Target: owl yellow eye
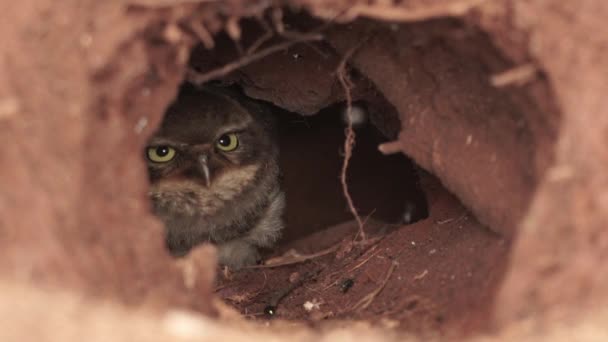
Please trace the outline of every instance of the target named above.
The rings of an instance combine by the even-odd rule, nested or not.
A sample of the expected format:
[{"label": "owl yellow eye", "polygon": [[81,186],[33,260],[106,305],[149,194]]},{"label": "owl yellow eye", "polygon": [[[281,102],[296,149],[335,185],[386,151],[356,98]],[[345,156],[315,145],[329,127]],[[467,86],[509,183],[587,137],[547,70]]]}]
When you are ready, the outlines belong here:
[{"label": "owl yellow eye", "polygon": [[228,152],[235,150],[238,146],[239,144],[237,136],[235,133],[228,133],[230,134],[225,134],[223,135],[217,140],[216,145],[221,151]]},{"label": "owl yellow eye", "polygon": [[175,157],[176,153],[175,149],[168,146],[156,146],[147,148],[147,156],[150,161],[157,163],[165,163],[171,161]]}]

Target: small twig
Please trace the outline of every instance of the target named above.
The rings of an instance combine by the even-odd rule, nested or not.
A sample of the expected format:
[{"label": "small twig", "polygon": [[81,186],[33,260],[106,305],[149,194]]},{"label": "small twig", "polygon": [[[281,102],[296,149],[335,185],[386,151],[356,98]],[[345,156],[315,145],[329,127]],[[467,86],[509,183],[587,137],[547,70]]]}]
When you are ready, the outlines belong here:
[{"label": "small twig", "polygon": [[390,268],[389,268],[385,277],[380,285],[374,290],[357,302],[351,309],[358,311],[366,309],[374,300],[378,295],[385,287],[387,283],[398,264],[396,261],[392,261]]},{"label": "small twig", "polygon": [[399,153],[402,151],[401,146],[401,142],[398,140],[394,141],[393,141],[381,144],[378,147],[378,149],[382,154],[387,155]]},{"label": "small twig", "polygon": [[281,43],[275,45],[259,51],[259,52],[244,56],[233,62],[226,64],[223,66],[205,73],[201,73],[190,68],[186,76],[189,82],[200,86],[206,82],[225,75],[253,62],[257,61],[265,57],[288,48],[298,43],[313,41],[318,41],[323,39],[323,36],[319,34],[312,34],[310,35],[302,35],[299,40],[294,40]]},{"label": "small twig", "polygon": [[256,313],[250,313],[252,314],[246,313],[241,316],[244,318],[253,318],[266,315],[264,314],[266,313],[260,312]]},{"label": "small twig", "polygon": [[194,21],[190,23],[190,28],[201,42],[202,42],[205,48],[209,50],[213,49],[215,47],[215,43],[212,35],[211,34],[205,27],[202,23],[195,21]]},{"label": "small twig", "polygon": [[252,45],[247,48],[245,55],[250,55],[254,53],[266,42],[274,37],[274,34],[272,30],[268,24],[267,24],[263,18],[258,18],[258,21],[263,28],[264,28],[264,32],[261,36],[257,38],[255,42],[251,44]]},{"label": "small twig", "polygon": [[411,22],[422,21],[444,17],[458,17],[463,15],[478,7],[487,0],[464,0],[457,2],[453,2],[449,4],[441,3],[434,5],[429,5],[423,6],[419,9],[410,9],[394,6],[371,5],[359,4],[350,7],[341,20],[351,20],[361,16],[376,19],[390,21]]},{"label": "small twig", "polygon": [[458,217],[451,218],[443,220],[437,221],[436,220],[436,224],[441,225],[449,223],[455,221],[457,222],[461,220],[465,217],[466,217],[467,213],[468,212],[464,212],[463,214]]},{"label": "small twig", "polygon": [[271,12],[271,19],[274,25],[275,29],[278,34],[282,34],[284,32],[283,13],[282,9],[279,7],[274,7]]},{"label": "small twig", "polygon": [[347,274],[349,274],[362,266],[370,260],[380,252],[382,252],[379,250],[375,252],[374,251],[377,247],[379,242],[383,239],[383,237],[375,238],[366,240],[365,244],[361,243],[355,243],[355,245],[363,246],[364,245],[374,244],[373,246],[366,250],[353,260],[353,262],[358,260],[368,253],[370,254],[363,261],[346,271],[345,272],[345,268],[349,265],[345,265],[338,270],[328,275],[325,279],[330,279],[337,275],[339,276],[336,280],[332,281],[325,287],[321,290],[323,291],[335,284],[338,280],[340,278]]},{"label": "small twig", "polygon": [[226,22],[225,26],[224,27],[225,32],[226,32],[234,42],[239,41],[241,38],[241,29],[239,25],[239,18],[237,17],[230,17]]},{"label": "small twig", "polygon": [[273,32],[268,31],[270,32],[266,32],[255,41],[252,45],[248,47],[245,53],[246,55],[250,55],[256,52],[260,47],[274,36]]},{"label": "small twig", "polygon": [[346,272],[344,273],[348,274],[359,268],[365,264],[380,252],[380,250],[379,250],[374,253],[375,252],[371,252],[379,245],[375,245],[367,252],[370,252],[370,255],[365,259],[364,260],[353,267]]},{"label": "small twig", "polygon": [[300,263],[319,257],[335,252],[340,246],[340,243],[333,246],[315,253],[302,255],[296,253],[286,257],[280,257],[272,259],[268,262],[262,265],[258,265],[247,267],[250,268],[271,268],[289,265]]},{"label": "small twig", "polygon": [[[302,38],[306,33],[286,31],[282,25],[278,25],[274,22],[275,28],[274,32],[267,22],[262,18],[258,18],[258,21],[263,28],[264,32],[261,36],[257,38],[255,42],[247,49],[246,54],[250,54],[255,52],[258,49],[265,43],[274,37],[275,37],[275,33],[280,37],[284,38],[288,40],[298,40]],[[312,43],[310,42],[302,42],[306,45],[312,49],[318,54],[322,57],[326,59],[328,55]],[[313,31],[314,32],[321,32],[324,28],[323,26]]]},{"label": "small twig", "polygon": [[419,274],[415,275],[413,278],[413,280],[419,280],[425,278],[428,273],[428,269],[425,269],[424,271]]},{"label": "small twig", "polygon": [[260,289],[257,292],[256,290],[256,295],[258,295],[266,286],[268,278],[266,273],[267,272],[263,271],[264,278],[264,282]]},{"label": "small twig", "polygon": [[312,43],[304,43],[304,45],[305,45],[315,52],[318,55],[324,59],[328,59],[330,56],[330,54],[324,51],[323,50],[323,49],[316,45]]},{"label": "small twig", "polygon": [[528,63],[508,70],[498,74],[493,75],[491,78],[491,84],[496,87],[503,87],[511,85],[516,85],[520,86],[525,84],[533,80],[539,70],[532,63]]},{"label": "small twig", "polygon": [[131,0],[127,3],[130,5],[140,6],[146,8],[151,8],[149,9],[176,7],[182,5],[197,5],[201,3],[205,3],[220,2],[220,0]]}]

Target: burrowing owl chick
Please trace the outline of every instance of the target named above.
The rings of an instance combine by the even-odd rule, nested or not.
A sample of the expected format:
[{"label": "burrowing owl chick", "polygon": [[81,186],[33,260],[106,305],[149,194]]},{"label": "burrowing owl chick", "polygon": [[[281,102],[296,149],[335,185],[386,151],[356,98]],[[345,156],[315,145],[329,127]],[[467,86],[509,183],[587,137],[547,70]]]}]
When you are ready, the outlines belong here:
[{"label": "burrowing owl chick", "polygon": [[235,269],[254,264],[259,260],[258,248],[272,246],[278,238],[283,227],[282,215],[285,204],[284,194],[280,189],[278,158],[279,149],[273,120],[258,103],[223,89],[207,88],[196,90],[188,88],[181,91],[177,99],[168,109],[160,128],[150,140],[145,152],[151,184],[150,193],[154,211],[166,225],[166,242],[169,249],[174,255],[183,255],[196,245],[207,241],[218,245],[219,263]]}]

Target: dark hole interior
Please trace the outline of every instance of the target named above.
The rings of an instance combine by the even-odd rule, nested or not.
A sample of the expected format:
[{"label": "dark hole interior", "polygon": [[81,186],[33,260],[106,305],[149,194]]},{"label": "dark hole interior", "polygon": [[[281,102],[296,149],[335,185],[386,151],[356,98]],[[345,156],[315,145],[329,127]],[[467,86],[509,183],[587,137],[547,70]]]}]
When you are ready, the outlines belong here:
[{"label": "dark hole interior", "polygon": [[[283,241],[288,242],[342,222],[354,219],[347,205],[340,180],[343,158],[345,132],[344,105],[340,104],[325,109],[313,116],[302,116],[284,111],[278,112],[281,153],[281,166],[284,177],[284,187],[287,195],[286,226]],[[412,223],[428,216],[425,198],[419,183],[414,164],[403,154],[384,156],[377,149],[377,145],[388,140],[373,124],[366,120],[355,128],[356,142],[352,157],[349,162],[347,180],[350,194],[360,215],[391,224]]]},{"label": "dark hole interior", "polygon": [[[313,114],[309,112],[304,115],[286,110],[272,103],[266,102],[278,119],[281,151],[280,160],[287,200],[286,215],[287,225],[283,233],[282,243],[287,243],[339,223],[352,220],[353,216],[347,205],[340,181],[345,137],[345,105],[342,101],[330,102],[329,105]],[[395,111],[391,109],[378,115],[377,110],[384,111],[386,104],[383,100],[372,103],[361,101],[355,105],[365,113],[365,122],[355,128],[356,142],[347,175],[349,190],[360,216],[369,217],[390,224],[413,223],[429,215],[423,190],[418,182],[417,167],[407,156],[400,154],[385,156],[378,152],[378,144],[394,139],[399,127],[387,127],[386,122],[399,126],[399,120]],[[223,30],[216,36],[214,49],[208,50],[201,44],[195,47],[189,63],[194,70],[203,71],[223,66],[227,61],[236,60],[250,47],[258,43],[260,38],[268,32],[260,20],[246,19],[241,21],[242,35],[240,41],[234,41]],[[320,58],[319,63],[330,64],[323,42],[316,44],[306,43],[278,53],[287,56],[287,60],[300,64]],[[285,11],[285,31],[311,31],[323,26],[323,22],[304,14]],[[289,64],[267,62],[263,59],[248,66],[267,74],[290,76]],[[221,78],[210,82],[216,86],[230,86],[236,83],[249,83],[247,74],[238,70]],[[352,80],[361,78],[356,69],[351,69]],[[285,95],[279,96],[293,102],[293,95],[286,91]],[[367,106],[376,106],[376,112],[368,113]],[[278,38],[269,39],[264,45],[272,45]],[[274,86],[279,88],[289,81],[279,81]],[[383,127],[376,127],[378,116]]]}]

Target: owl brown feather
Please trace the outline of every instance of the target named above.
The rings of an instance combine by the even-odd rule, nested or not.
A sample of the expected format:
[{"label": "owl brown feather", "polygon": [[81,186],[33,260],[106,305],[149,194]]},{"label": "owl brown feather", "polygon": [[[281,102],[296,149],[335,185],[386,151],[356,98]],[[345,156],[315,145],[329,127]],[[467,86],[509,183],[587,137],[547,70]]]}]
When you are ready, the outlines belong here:
[{"label": "owl brown feather", "polygon": [[[163,221],[166,227],[166,240],[169,250],[176,255],[182,255],[198,244],[210,241],[218,246],[220,263],[236,268],[253,264],[259,259],[258,248],[272,246],[277,240],[284,225],[282,218],[286,199],[280,187],[278,159],[279,152],[274,123],[271,117],[261,105],[235,93],[223,89],[207,88],[196,90],[187,88],[181,91],[177,99],[168,109],[159,129],[150,140],[147,150],[161,158],[169,157],[169,150],[176,152],[169,161],[155,161],[148,157],[148,167],[151,185],[149,195],[153,204],[153,210]],[[238,142],[237,147],[229,151],[222,144],[233,143],[235,138]]]}]

